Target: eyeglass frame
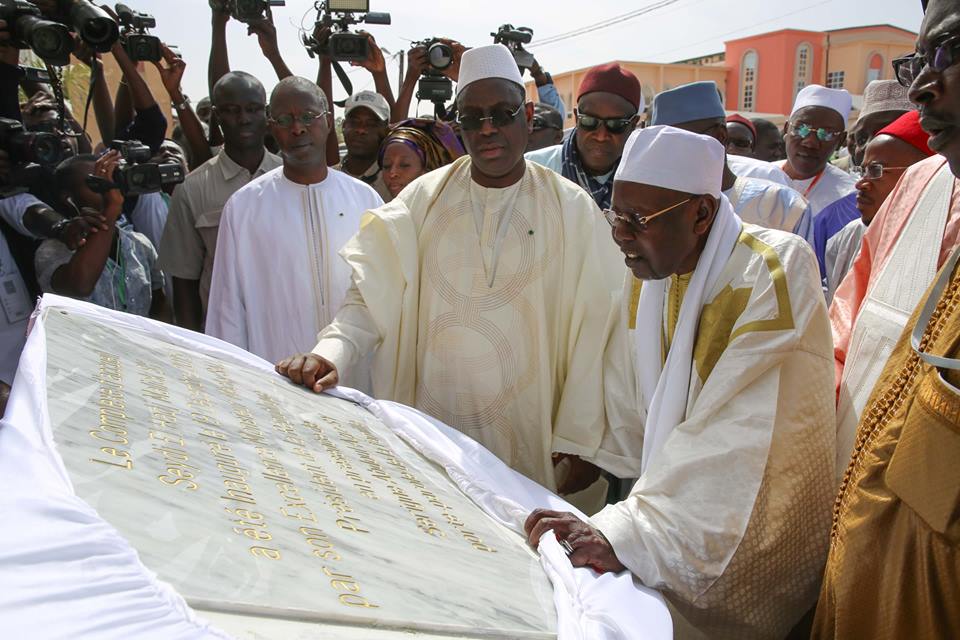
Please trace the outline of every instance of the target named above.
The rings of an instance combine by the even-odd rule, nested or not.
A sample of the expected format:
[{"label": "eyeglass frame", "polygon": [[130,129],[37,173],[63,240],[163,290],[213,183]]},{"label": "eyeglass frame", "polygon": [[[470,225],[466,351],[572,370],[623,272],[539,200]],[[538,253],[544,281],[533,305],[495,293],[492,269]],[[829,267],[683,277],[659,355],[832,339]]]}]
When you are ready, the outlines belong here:
[{"label": "eyeglass frame", "polygon": [[[891,62],[897,82],[902,86],[909,88],[926,67],[930,67],[935,73],[941,73],[950,67],[960,62],[960,56],[954,57],[954,53],[960,46],[960,34],[955,34],[947,37],[934,47],[932,53],[921,53],[917,51],[895,59]],[[950,60],[944,65],[938,67],[935,63],[938,56],[943,51]],[[911,69],[921,63],[917,69]]]},{"label": "eyeglass frame", "polygon": [[[852,168],[852,173],[861,179],[874,180],[878,180],[882,178],[884,173],[888,171],[903,171],[909,168],[909,166],[897,167],[888,167],[878,162],[872,162],[865,166],[857,166]],[[880,174],[876,176],[869,175],[868,170],[872,167],[879,167],[880,171]]]},{"label": "eyeglass frame", "polygon": [[613,209],[604,209],[602,213],[610,226],[615,229],[617,222],[623,222],[636,232],[643,232],[648,226],[650,221],[695,199],[697,196],[691,196],[686,199],[675,204],[645,216],[637,216],[637,214],[623,214]]},{"label": "eyeglass frame", "polygon": [[[517,118],[527,105],[527,102],[522,102],[517,109],[512,112],[508,113],[510,119],[498,125],[494,120],[497,115],[501,115],[506,112],[506,108],[499,114],[493,114],[486,116],[476,118],[478,123],[476,127],[470,126],[464,126],[464,121],[461,113],[457,113],[456,122],[462,131],[478,131],[482,130],[484,121],[490,121],[491,126],[498,129],[508,126],[516,122]],[[468,115],[467,117],[472,123],[473,116]],[[483,109],[482,113],[489,113],[491,112]]]},{"label": "eyeglass frame", "polygon": [[[799,123],[790,122],[788,126],[788,134],[801,140],[808,138],[811,133],[816,134],[817,141],[822,143],[834,141],[845,132],[828,129],[824,127],[813,128],[807,123]],[[807,135],[800,135],[799,129],[805,126],[808,130]],[[829,134],[829,138],[822,137],[820,133]]]},{"label": "eyeglass frame", "polygon": [[[575,109],[574,111],[576,126],[581,129],[588,132],[596,131],[602,125],[607,132],[613,135],[620,135],[626,132],[632,123],[633,125],[640,114],[636,113],[630,116],[621,118],[602,118],[588,114],[584,114]],[[597,124],[591,128],[584,125],[581,121],[582,118],[590,118],[596,120]],[[609,125],[610,122],[616,122],[623,123],[623,129],[619,131],[612,130]]]},{"label": "eyeglass frame", "polygon": [[289,125],[283,125],[273,116],[268,113],[267,120],[269,124],[288,130],[292,128],[295,122],[299,122],[306,130],[311,127],[321,118],[329,115],[330,111],[323,111],[310,117],[308,120],[304,117],[313,112],[307,111],[299,116],[295,117],[290,114],[282,114],[278,117],[288,116],[292,119]]}]

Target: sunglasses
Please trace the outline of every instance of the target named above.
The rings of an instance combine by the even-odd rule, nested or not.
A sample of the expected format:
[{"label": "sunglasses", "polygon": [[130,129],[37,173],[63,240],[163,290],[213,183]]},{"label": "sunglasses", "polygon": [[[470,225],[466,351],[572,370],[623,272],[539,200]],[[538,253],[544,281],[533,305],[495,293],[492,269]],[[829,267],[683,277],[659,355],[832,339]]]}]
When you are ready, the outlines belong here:
[{"label": "sunglasses", "polygon": [[295,122],[299,122],[304,128],[310,128],[319,119],[328,114],[328,112],[315,113],[307,111],[297,117],[289,114],[284,114],[274,117],[269,118],[270,123],[284,129],[288,129],[292,128]]},{"label": "sunglasses", "polygon": [[488,116],[483,116],[471,114],[459,114],[456,120],[460,127],[464,131],[476,131],[481,129],[484,121],[489,121],[493,127],[498,128],[507,126],[514,122],[524,109],[526,105],[522,103],[519,107],[512,111],[507,107],[491,110]]},{"label": "sunglasses", "polygon": [[888,167],[875,162],[864,166],[860,166],[852,168],[852,173],[859,178],[865,178],[871,180],[881,179],[885,172],[897,172],[906,170],[909,167]]},{"label": "sunglasses", "polygon": [[625,224],[637,232],[641,232],[645,230],[651,220],[657,217],[691,201],[693,196],[682,201],[653,213],[645,216],[640,216],[634,213],[621,213],[611,209],[604,209],[603,214],[610,226],[615,228],[618,223]]},{"label": "sunglasses", "polygon": [[790,124],[789,133],[794,136],[803,139],[815,133],[818,140],[822,142],[829,142],[834,140],[839,136],[841,132],[831,130],[823,128],[813,128],[804,122],[799,124]]},{"label": "sunglasses", "polygon": [[628,130],[635,118],[635,115],[624,118],[610,118],[604,119],[593,116],[577,113],[577,124],[578,128],[591,132],[597,130],[602,124],[610,134],[621,134]]},{"label": "sunglasses", "polygon": [[532,121],[534,131],[549,128],[549,129],[562,130],[561,128],[549,123],[544,119],[538,116],[535,116]]},{"label": "sunglasses", "polygon": [[939,74],[960,60],[956,53],[960,47],[960,35],[955,35],[947,38],[933,48],[931,52],[923,53],[915,52],[893,60],[892,64],[897,81],[903,86],[910,87],[926,66]]}]

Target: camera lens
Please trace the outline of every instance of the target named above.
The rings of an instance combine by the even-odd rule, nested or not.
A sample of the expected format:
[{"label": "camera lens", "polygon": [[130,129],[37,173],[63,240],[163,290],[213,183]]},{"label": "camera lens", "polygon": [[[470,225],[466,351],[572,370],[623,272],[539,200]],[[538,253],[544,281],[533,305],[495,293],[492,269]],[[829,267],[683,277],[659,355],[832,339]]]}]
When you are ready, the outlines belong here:
[{"label": "camera lens", "polygon": [[52,166],[58,163],[62,158],[62,148],[59,137],[53,134],[38,133],[33,135],[31,154],[35,163],[47,166]]},{"label": "camera lens", "polygon": [[441,70],[445,69],[450,66],[453,60],[453,52],[451,47],[443,43],[435,43],[428,48],[427,55],[429,64],[436,69]]}]

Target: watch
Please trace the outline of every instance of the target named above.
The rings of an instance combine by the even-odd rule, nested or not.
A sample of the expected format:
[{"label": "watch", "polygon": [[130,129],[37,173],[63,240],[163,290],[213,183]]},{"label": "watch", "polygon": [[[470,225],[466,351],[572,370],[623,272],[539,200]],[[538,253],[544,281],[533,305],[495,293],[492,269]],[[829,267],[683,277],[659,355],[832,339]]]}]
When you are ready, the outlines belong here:
[{"label": "watch", "polygon": [[174,109],[178,110],[182,110],[186,109],[191,105],[190,100],[188,96],[184,95],[183,100],[179,103],[173,103]]},{"label": "watch", "polygon": [[51,226],[50,229],[51,234],[50,237],[55,239],[59,239],[62,234],[64,229],[67,225],[69,223],[69,219],[63,218]]}]

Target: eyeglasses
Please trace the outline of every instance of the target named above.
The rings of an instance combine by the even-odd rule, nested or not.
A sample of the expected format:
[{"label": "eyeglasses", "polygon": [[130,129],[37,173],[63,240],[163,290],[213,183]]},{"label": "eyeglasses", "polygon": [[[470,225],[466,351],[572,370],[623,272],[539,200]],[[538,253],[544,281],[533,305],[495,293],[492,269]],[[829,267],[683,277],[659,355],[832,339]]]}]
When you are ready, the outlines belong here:
[{"label": "eyeglasses", "polygon": [[903,171],[910,167],[888,167],[875,162],[864,166],[860,166],[852,168],[852,173],[859,178],[865,178],[871,180],[876,180],[881,178],[887,172]]},{"label": "eyeglasses", "polygon": [[497,128],[504,127],[514,122],[524,109],[526,105],[522,103],[517,109],[512,111],[508,108],[503,108],[495,109],[490,112],[481,112],[491,114],[488,116],[482,116],[471,114],[458,114],[457,121],[463,131],[475,131],[481,129],[484,121],[490,121],[491,125]]},{"label": "eyeglasses", "polygon": [[536,130],[544,129],[548,128],[557,130],[561,130],[561,128],[547,122],[547,120],[538,116],[535,116],[532,121],[533,129]]},{"label": "eyeglasses", "polygon": [[608,222],[613,228],[621,222],[629,226],[637,232],[642,232],[648,226],[649,222],[657,217],[691,201],[694,197],[690,197],[680,202],[646,216],[640,216],[634,213],[620,213],[612,209],[606,209],[602,212]]},{"label": "eyeglasses", "polygon": [[955,35],[945,39],[933,48],[932,52],[923,53],[915,52],[893,60],[892,64],[897,81],[903,86],[910,87],[926,66],[939,74],[960,60],[956,53],[960,47],[960,35]]},{"label": "eyeglasses", "polygon": [[259,115],[265,111],[265,105],[258,104],[245,106],[235,105],[225,105],[217,107],[212,107],[212,110],[216,112],[219,115],[234,117],[238,116],[243,112],[244,112],[250,115]]},{"label": "eyeglasses", "polygon": [[732,138],[728,138],[728,146],[732,146],[741,149],[750,149],[754,144],[749,140]]},{"label": "eyeglasses", "polygon": [[299,122],[305,128],[309,128],[319,119],[328,114],[328,112],[315,113],[307,111],[298,116],[294,116],[289,114],[282,114],[278,116],[269,118],[269,122],[281,128],[288,129],[292,128],[295,122]]},{"label": "eyeglasses", "polygon": [[838,137],[841,132],[831,130],[823,128],[813,128],[809,125],[805,123],[791,124],[789,130],[790,134],[801,139],[806,138],[814,132],[818,140],[822,142],[827,142],[832,141]]},{"label": "eyeglasses", "polygon": [[637,115],[630,116],[625,118],[610,118],[604,119],[593,116],[577,113],[577,127],[589,132],[597,130],[601,124],[605,127],[608,132],[612,134],[620,134],[628,130]]}]

